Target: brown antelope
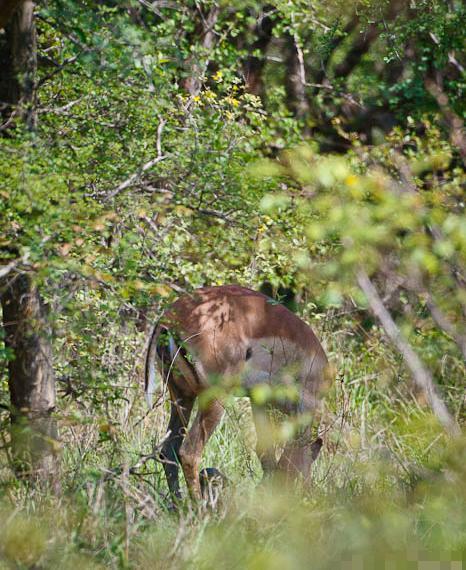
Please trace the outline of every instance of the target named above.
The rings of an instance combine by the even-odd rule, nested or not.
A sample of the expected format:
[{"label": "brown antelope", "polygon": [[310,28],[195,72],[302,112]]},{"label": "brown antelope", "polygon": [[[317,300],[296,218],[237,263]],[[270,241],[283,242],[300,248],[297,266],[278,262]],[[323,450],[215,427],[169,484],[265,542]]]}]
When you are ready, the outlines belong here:
[{"label": "brown antelope", "polygon": [[[223,416],[224,409],[221,401],[213,399],[200,408],[189,431],[188,425],[196,397],[220,379],[239,379],[246,392],[264,382],[272,386],[290,381],[290,372],[298,389],[299,396],[295,402],[274,402],[276,407],[289,414],[313,413],[318,403],[318,394],[323,384],[327,361],[324,350],[310,327],[289,310],[262,294],[243,287],[232,286],[206,287],[180,297],[165,313],[154,329],[149,345],[146,361],[146,396],[151,409],[153,396],[160,384],[168,388],[171,404],[171,414],[166,438],[160,454],[171,494],[176,498],[180,496],[178,465],[181,464],[190,495],[196,499],[202,498],[199,466],[204,447]],[[257,450],[265,473],[278,468],[289,476],[298,475],[308,479],[311,464],[320,451],[322,440],[311,441],[310,426],[304,428],[286,445],[279,461],[275,461],[275,451],[269,448]],[[264,425],[265,409],[251,402],[259,441],[261,429]]]}]

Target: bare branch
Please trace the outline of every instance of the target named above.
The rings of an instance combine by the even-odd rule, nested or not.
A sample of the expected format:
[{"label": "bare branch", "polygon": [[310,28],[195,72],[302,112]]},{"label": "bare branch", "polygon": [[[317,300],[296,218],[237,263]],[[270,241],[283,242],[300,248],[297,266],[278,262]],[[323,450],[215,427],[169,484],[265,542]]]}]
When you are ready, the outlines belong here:
[{"label": "bare branch", "polygon": [[[372,45],[380,34],[380,29],[377,23],[370,23],[364,31],[360,30],[353,43],[346,55],[345,59],[335,67],[335,77],[345,78],[351,74],[355,67],[359,65],[363,56],[370,50]],[[386,9],[381,16],[380,20],[386,32],[388,30],[387,22],[393,21],[406,7],[406,0],[390,0]],[[351,30],[351,21],[349,24]]]},{"label": "bare branch", "polygon": [[156,148],[157,152],[157,157],[161,157],[162,155],[161,138],[164,126],[165,126],[166,122],[163,118],[161,118],[158,125],[157,130]]},{"label": "bare branch", "polygon": [[433,319],[438,326],[440,328],[449,336],[453,339],[460,349],[466,361],[466,337],[458,332],[455,326],[450,321],[439,307],[437,306],[429,292],[423,292],[426,296],[426,304],[430,312]]},{"label": "bare branch", "polygon": [[5,277],[17,266],[18,262],[17,260],[10,262],[9,264],[0,266],[0,279],[4,278]]},{"label": "bare branch", "polygon": [[360,31],[343,61],[335,67],[335,76],[339,78],[346,78],[360,62],[362,58],[369,50],[372,44],[379,35],[379,31],[377,25],[371,23],[364,32]]},{"label": "bare branch", "polygon": [[[77,54],[64,60],[62,63],[57,66],[47,75],[38,80],[35,86],[36,89],[39,89],[40,87],[59,73],[67,66],[77,61],[84,52],[84,50]],[[92,50],[86,49],[87,52]]]},{"label": "bare branch", "polygon": [[143,164],[136,173],[134,173],[112,191],[105,197],[104,201],[114,198],[118,194],[134,184],[146,171],[150,169],[156,164],[167,158],[167,155],[162,154],[161,136],[166,122],[164,119],[160,119],[157,129],[157,137],[156,141],[157,157]]},{"label": "bare branch", "polygon": [[296,34],[292,35],[290,34],[287,38],[286,74],[285,83],[288,107],[291,109],[297,118],[305,117],[309,112],[309,103],[307,99],[305,90],[306,84],[306,79],[303,53],[299,44],[299,40]]},{"label": "bare branch", "polygon": [[463,120],[454,112],[450,106],[448,97],[442,88],[440,79],[439,78],[435,81],[431,78],[427,78],[425,81],[426,88],[429,92],[436,100],[450,132],[451,143],[457,147],[461,156],[464,165],[466,165],[466,136],[464,128]]},{"label": "bare branch", "polygon": [[[341,44],[349,34],[351,34],[359,23],[359,16],[355,12],[341,33],[333,37],[328,47],[326,54],[322,59],[320,68],[315,75],[314,80],[315,84],[321,84],[327,76],[327,68],[335,51]],[[316,87],[320,87],[320,85],[316,85]]]},{"label": "bare branch", "polygon": [[137,172],[133,174],[118,186],[111,192],[105,197],[105,201],[109,200],[113,198],[118,194],[124,190],[131,186],[141,177],[143,173],[150,169],[156,164],[167,158],[167,156],[159,156],[147,162],[141,166]]},{"label": "bare branch", "polygon": [[85,97],[80,97],[80,98],[73,100],[62,106],[58,107],[48,107],[38,108],[37,111],[38,114],[48,113],[59,114],[63,114],[65,113],[74,106],[82,101]]},{"label": "bare branch", "polygon": [[369,303],[371,309],[380,321],[386,334],[403,357],[415,383],[425,394],[433,412],[450,435],[455,436],[460,435],[460,428],[450,413],[444,402],[439,394],[430,371],[425,367],[418,356],[403,336],[384,304],[377,291],[367,274],[363,269],[359,269],[357,276],[357,280]]},{"label": "bare branch", "polygon": [[460,73],[464,73],[465,69],[457,59],[456,59],[454,50],[448,53],[448,57],[449,63],[453,65]]}]

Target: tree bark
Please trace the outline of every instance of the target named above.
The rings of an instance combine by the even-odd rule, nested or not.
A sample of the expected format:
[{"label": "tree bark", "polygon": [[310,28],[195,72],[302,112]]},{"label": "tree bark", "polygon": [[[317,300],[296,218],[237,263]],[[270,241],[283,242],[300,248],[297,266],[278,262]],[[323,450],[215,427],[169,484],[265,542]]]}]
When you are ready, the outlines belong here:
[{"label": "tree bark", "polygon": [[11,17],[14,13],[17,8],[23,0],[0,0],[0,29],[4,28],[8,23]]},{"label": "tree bark", "polygon": [[37,289],[28,273],[20,273],[6,288],[1,298],[6,347],[12,351],[12,358],[8,364],[9,377],[8,381],[11,405],[11,440],[16,472],[21,476],[43,481],[50,481],[56,486],[57,431],[56,422],[52,414],[56,402],[54,372],[52,362],[52,353],[44,307]]},{"label": "tree bark", "polygon": [[15,115],[21,118],[31,130],[35,127],[36,120],[35,105],[35,78],[37,67],[37,49],[36,32],[33,14],[35,3],[29,0],[23,0],[10,19],[9,23],[6,27],[4,34],[0,35],[0,111],[5,122],[4,129]]},{"label": "tree bark", "polygon": [[359,23],[359,17],[355,12],[352,16],[340,35],[335,36],[330,43],[327,52],[321,62],[320,67],[313,75],[313,83],[320,84],[327,79],[328,67],[332,57],[335,51],[341,44],[345,40],[347,36],[353,33]]},{"label": "tree bark", "polygon": [[[372,23],[367,26],[365,30],[360,30],[358,34],[355,36],[354,40],[343,61],[335,67],[334,74],[336,78],[341,78],[346,79],[359,64],[364,55],[368,52],[373,44],[380,34],[380,29],[376,23]],[[385,26],[391,21],[398,17],[400,13],[406,10],[408,3],[404,0],[390,0],[387,7],[382,10],[381,19]]]},{"label": "tree bark", "polygon": [[346,78],[360,62],[362,58],[369,50],[372,44],[379,35],[379,30],[375,24],[370,24],[364,32],[357,35],[351,47],[347,53],[345,59],[335,67],[335,78]]},{"label": "tree bark", "polygon": [[219,6],[213,6],[205,17],[200,11],[201,22],[196,35],[200,38],[200,54],[194,55],[188,62],[189,75],[184,82],[184,86],[190,95],[194,96],[198,94],[202,88],[203,76],[208,66],[210,57],[210,52],[213,48],[215,38],[214,29],[218,19],[220,12]]},{"label": "tree bark", "polygon": [[[6,346],[12,351],[12,357],[8,365],[11,408],[11,440],[15,470],[20,476],[52,485],[58,491],[57,462],[57,426],[52,413],[55,407],[55,381],[52,363],[52,352],[45,310],[38,291],[30,274],[15,264],[16,277],[12,278],[9,270],[1,281],[1,303]],[[37,64],[36,33],[34,21],[34,3],[29,0],[23,0],[10,18],[4,34],[0,35],[0,64],[1,68],[0,93],[4,123],[2,129],[5,133],[15,117],[19,117],[30,131],[34,128],[36,120],[34,100],[35,96],[35,76]],[[14,251],[18,258],[20,252]]]},{"label": "tree bark", "polygon": [[[272,11],[273,7],[267,4],[263,9],[257,21],[254,31],[256,39],[251,45],[249,50],[250,54],[246,59],[244,63],[243,70],[245,81],[245,87],[247,92],[257,96],[264,100],[265,96],[263,77],[262,77],[265,64],[265,55],[268,47],[272,39],[272,34],[274,25],[274,21],[267,13]],[[260,52],[260,57],[256,54]]]}]

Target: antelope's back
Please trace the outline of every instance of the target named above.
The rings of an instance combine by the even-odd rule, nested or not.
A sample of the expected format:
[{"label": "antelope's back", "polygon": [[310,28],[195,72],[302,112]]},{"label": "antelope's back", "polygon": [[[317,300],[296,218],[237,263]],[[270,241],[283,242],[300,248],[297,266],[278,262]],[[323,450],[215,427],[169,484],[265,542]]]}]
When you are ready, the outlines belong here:
[{"label": "antelope's back", "polygon": [[297,374],[303,382],[309,381],[318,384],[323,369],[328,363],[323,348],[310,327],[289,310],[261,293],[243,287],[231,285],[203,288],[179,298],[164,315],[163,323],[176,332],[192,355],[197,369],[203,376],[216,375],[241,374],[247,387],[260,382],[266,382],[280,376],[280,372],[284,370]]}]

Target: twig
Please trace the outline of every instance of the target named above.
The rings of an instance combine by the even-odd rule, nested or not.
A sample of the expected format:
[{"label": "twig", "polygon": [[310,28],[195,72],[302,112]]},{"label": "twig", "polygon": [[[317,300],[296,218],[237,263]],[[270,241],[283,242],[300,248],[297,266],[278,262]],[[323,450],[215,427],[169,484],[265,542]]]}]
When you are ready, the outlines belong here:
[{"label": "twig", "polygon": [[82,54],[91,50],[87,49],[81,51],[77,54],[64,60],[62,64],[58,65],[55,69],[45,76],[41,78],[36,82],[35,89],[39,89],[42,85],[59,73],[67,66],[77,61]]},{"label": "twig", "polygon": [[0,265],[0,279],[4,278],[16,268],[20,265],[27,266],[30,254],[27,251],[22,257],[15,259],[9,263],[5,265]]},{"label": "twig", "polygon": [[142,165],[138,171],[133,174],[106,196],[104,200],[106,201],[114,197],[121,192],[129,187],[145,172],[151,168],[156,164],[167,158],[166,154],[165,156],[160,156],[153,159]]},{"label": "twig", "polygon": [[0,266],[0,279],[1,279],[8,275],[17,266],[19,262],[18,260],[15,260],[9,263],[10,264]]},{"label": "twig", "polygon": [[183,5],[177,2],[173,2],[166,0],[161,0],[157,1],[157,0],[151,2],[147,0],[138,0],[141,5],[150,10],[154,12],[159,17],[163,18],[163,13],[159,10],[165,8],[182,11]]},{"label": "twig", "polygon": [[195,210],[204,215],[209,216],[215,217],[229,222],[233,224],[237,223],[229,217],[232,212],[231,211],[224,213],[216,210],[200,208],[198,208]]},{"label": "twig", "polygon": [[450,321],[440,308],[437,306],[429,292],[425,291],[423,292],[426,297],[426,304],[434,321],[448,336],[450,336],[460,349],[466,361],[466,337],[460,334],[454,325]]},{"label": "twig", "polygon": [[164,126],[165,126],[166,122],[163,118],[161,118],[158,125],[157,130],[156,147],[157,153],[157,157],[161,157],[162,155],[161,139]]},{"label": "twig", "polygon": [[450,132],[450,140],[458,149],[464,165],[466,165],[466,137],[463,120],[451,108],[448,97],[442,88],[441,83],[441,79],[437,78],[435,81],[428,77],[425,81],[425,86],[427,90],[436,100]]},{"label": "twig", "polygon": [[[8,129],[13,122],[15,117],[19,115],[20,113],[20,104],[18,104],[10,113],[8,118],[4,123],[0,125],[0,132]],[[3,108],[7,108],[9,106],[1,104],[3,105],[0,105],[0,110],[3,110]]]},{"label": "twig", "polygon": [[37,113],[49,113],[60,114],[65,112],[83,100],[83,97],[80,97],[79,99],[73,100],[62,106],[53,108],[54,107],[46,107],[37,109]]},{"label": "twig", "polygon": [[464,73],[465,72],[465,68],[461,64],[457,59],[456,59],[454,51],[448,53],[448,57],[449,63],[453,65],[460,73]]},{"label": "twig", "polygon": [[328,83],[319,83],[305,82],[305,86],[314,88],[319,89],[324,89],[328,91],[333,91],[336,96],[340,96],[347,100],[351,103],[364,110],[365,106],[355,99],[353,95],[349,93],[347,93],[342,90],[336,89],[332,84]]},{"label": "twig", "polygon": [[376,289],[365,271],[361,268],[357,274],[357,280],[360,287],[366,297],[373,312],[380,321],[387,335],[403,357],[417,386],[423,390],[426,395],[427,399],[432,410],[440,422],[451,435],[456,436],[460,434],[460,428],[452,416],[438,392],[431,374],[425,367],[418,356],[405,339],[385,306]]},{"label": "twig", "polygon": [[142,174],[151,168],[156,164],[167,158],[167,155],[162,155],[162,150],[161,137],[166,121],[161,118],[158,125],[157,130],[156,147],[158,156],[142,165],[137,172],[133,174],[118,186],[105,197],[103,201],[107,201],[114,197],[121,192],[129,187],[142,176]]}]

